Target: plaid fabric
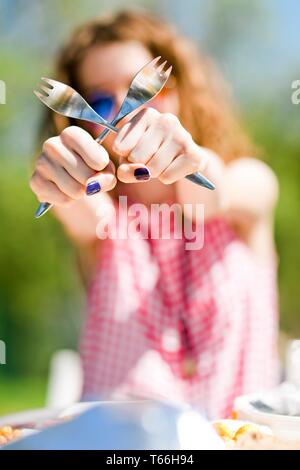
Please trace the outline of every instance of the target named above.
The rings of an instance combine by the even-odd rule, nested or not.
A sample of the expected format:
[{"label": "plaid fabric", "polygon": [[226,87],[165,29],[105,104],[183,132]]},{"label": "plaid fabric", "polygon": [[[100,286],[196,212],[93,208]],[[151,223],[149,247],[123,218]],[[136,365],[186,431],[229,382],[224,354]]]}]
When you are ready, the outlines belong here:
[{"label": "plaid fabric", "polygon": [[249,250],[222,219],[214,219],[205,225],[205,247],[197,251],[185,251],[185,240],[172,239],[168,240],[105,240],[101,248],[101,257],[96,275],[89,291],[88,302],[88,312],[81,340],[81,350],[84,369],[84,385],[83,398],[119,399],[137,397],[159,398],[190,403],[198,407],[210,418],[227,417],[231,412],[234,398],[239,395],[267,388],[277,383],[278,376],[277,361],[277,321],[276,270],[274,266],[260,265]]}]

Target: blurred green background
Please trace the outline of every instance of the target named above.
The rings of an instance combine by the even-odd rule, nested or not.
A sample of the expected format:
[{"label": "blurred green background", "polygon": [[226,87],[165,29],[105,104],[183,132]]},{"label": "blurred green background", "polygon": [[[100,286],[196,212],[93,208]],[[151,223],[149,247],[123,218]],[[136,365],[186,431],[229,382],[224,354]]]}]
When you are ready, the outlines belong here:
[{"label": "blurred green background", "polygon": [[[28,186],[31,159],[36,150],[37,129],[42,107],[31,93],[42,75],[51,75],[51,63],[58,47],[74,26],[84,20],[109,10],[128,6],[128,1],[70,0],[0,0],[0,79],[6,83],[6,104],[0,104],[0,337],[6,343],[7,365],[0,365],[0,414],[44,404],[49,359],[54,351],[60,348],[76,348],[84,303],[83,293],[74,264],[74,254],[60,227],[49,215],[38,222],[32,218],[37,203]],[[179,29],[197,41],[202,49],[214,57],[231,86],[232,92],[240,107],[249,132],[258,146],[262,148],[262,155],[275,171],[280,181],[281,195],[276,217],[276,239],[280,259],[279,274],[281,330],[291,337],[300,337],[300,295],[299,282],[300,252],[298,245],[300,234],[299,206],[300,196],[300,107],[291,103],[292,81],[300,78],[299,54],[300,50],[300,3],[295,0],[254,0],[248,3],[240,0],[147,0],[130,2],[130,6],[145,7],[176,23]]]}]

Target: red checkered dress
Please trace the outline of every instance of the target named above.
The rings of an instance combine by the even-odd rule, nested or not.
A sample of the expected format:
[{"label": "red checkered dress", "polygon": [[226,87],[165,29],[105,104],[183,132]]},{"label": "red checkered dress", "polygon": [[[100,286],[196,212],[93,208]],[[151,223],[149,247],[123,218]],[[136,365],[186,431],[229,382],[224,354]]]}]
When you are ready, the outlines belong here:
[{"label": "red checkered dress", "polygon": [[210,418],[229,416],[235,396],[270,387],[277,383],[277,321],[276,270],[274,265],[259,264],[245,244],[239,240],[223,219],[215,219],[205,224],[205,246],[199,251],[185,251],[185,239],[165,239],[103,240],[97,273],[89,291],[88,302],[89,307],[81,341],[81,350],[84,369],[84,384],[83,399],[118,399],[137,397],[159,398],[190,403],[198,407]]}]

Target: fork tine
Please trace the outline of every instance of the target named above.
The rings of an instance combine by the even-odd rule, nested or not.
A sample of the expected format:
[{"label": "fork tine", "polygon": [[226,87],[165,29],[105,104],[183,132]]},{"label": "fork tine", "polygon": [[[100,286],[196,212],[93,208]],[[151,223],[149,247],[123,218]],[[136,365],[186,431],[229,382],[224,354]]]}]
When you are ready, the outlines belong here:
[{"label": "fork tine", "polygon": [[160,73],[162,72],[167,62],[168,61],[164,61],[163,63],[159,65],[156,69],[157,72]]},{"label": "fork tine", "polygon": [[39,99],[46,104],[47,99],[46,101],[46,99],[48,96],[47,94],[47,97],[43,94],[36,90],[33,91],[33,92],[37,97]]},{"label": "fork tine", "polygon": [[151,61],[144,67],[140,70],[142,71],[145,68],[155,68],[155,66],[159,61],[161,58],[161,56],[159,56],[155,58]]},{"label": "fork tine", "polygon": [[156,70],[155,67],[155,66],[157,63],[161,58],[161,56],[159,56],[155,58],[148,63],[137,72],[132,81],[131,86],[134,81],[140,74],[151,73],[151,71]]},{"label": "fork tine", "polygon": [[45,96],[49,96],[49,95],[51,91],[51,89],[41,84],[38,85],[40,89],[41,90],[47,95]]},{"label": "fork tine", "polygon": [[166,80],[168,79],[170,75],[172,70],[172,66],[170,66],[167,70],[162,73],[164,74],[162,74],[165,80]]},{"label": "fork tine", "polygon": [[46,77],[41,77],[41,80],[45,82],[51,89],[54,88],[55,84],[56,81],[48,78]]}]

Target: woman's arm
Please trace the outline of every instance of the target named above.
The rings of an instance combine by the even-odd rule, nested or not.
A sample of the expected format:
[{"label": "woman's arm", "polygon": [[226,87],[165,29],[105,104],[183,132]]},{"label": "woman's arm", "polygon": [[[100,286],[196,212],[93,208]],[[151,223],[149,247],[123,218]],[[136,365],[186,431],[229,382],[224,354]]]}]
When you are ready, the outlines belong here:
[{"label": "woman's arm", "polygon": [[264,218],[273,213],[278,198],[279,188],[277,179],[273,171],[263,162],[254,158],[242,158],[232,162],[225,167],[225,182],[228,199],[228,209],[235,213],[244,212],[251,218],[258,220]]},{"label": "woman's arm", "polygon": [[226,213],[228,220],[236,229],[240,236],[248,245],[251,249],[259,258],[268,260],[276,258],[273,231],[274,219],[274,213],[278,199],[279,193],[279,184],[276,176],[269,166],[263,162],[254,158],[242,158],[232,162],[227,167],[225,181],[228,198],[228,207]]},{"label": "woman's arm", "polygon": [[[193,217],[192,204],[204,204],[206,218],[210,218],[222,213],[230,222],[249,245],[260,257],[264,256],[269,257],[274,251],[272,236],[273,212],[277,200],[278,188],[276,177],[266,164],[251,158],[242,158],[227,165],[213,152],[196,144],[189,133],[184,129],[177,117],[168,113],[163,114],[154,109],[146,108],[139,113],[121,128],[114,142],[114,152],[123,160],[117,171],[118,178],[125,183],[136,182],[136,172],[141,171],[143,179],[156,178],[165,184],[176,183],[177,200],[183,207],[185,216]],[[183,177],[198,170],[205,176],[214,182],[216,189],[212,191],[198,187]]]},{"label": "woman's arm", "polygon": [[105,193],[99,193],[91,197],[85,196],[81,199],[76,201],[71,205],[66,207],[64,206],[54,206],[53,211],[56,217],[62,224],[66,232],[69,237],[77,247],[83,246],[83,247],[94,244],[97,238],[97,225],[101,219],[102,215],[102,209],[108,204],[112,204],[110,196]]},{"label": "woman's arm", "polygon": [[107,192],[113,189],[116,183],[115,170],[113,165],[109,160],[108,153],[83,129],[74,126],[65,129],[59,136],[53,137],[44,142],[42,153],[36,161],[35,170],[30,181],[31,188],[36,195],[39,201],[48,201],[54,204],[53,211],[62,224],[67,234],[73,242],[79,255],[79,261],[84,258],[84,262],[79,264],[84,268],[83,277],[87,283],[95,266],[95,249],[97,242],[97,225],[103,215],[107,213],[107,206],[113,204]]},{"label": "woman's arm", "polygon": [[[204,204],[205,218],[208,219],[220,215],[224,216],[234,228],[238,234],[259,257],[269,259],[274,256],[273,227],[273,216],[277,201],[279,190],[277,178],[271,169],[263,162],[254,158],[240,158],[226,165],[217,156],[208,150],[206,166],[203,173],[216,184],[216,190],[212,192],[196,186],[185,180],[181,180],[176,183],[178,199],[183,206],[188,203],[193,204],[200,203]],[[185,215],[191,218],[192,214],[189,210],[185,210]]]},{"label": "woman's arm", "polygon": [[107,192],[111,191],[116,183],[115,170],[114,165],[110,162],[108,154],[104,148],[100,145],[84,130],[78,127],[73,126],[63,130],[60,135],[49,139],[44,142],[41,154],[36,161],[35,170],[30,181],[31,188],[36,195],[39,201],[48,201],[55,205],[54,210],[57,217],[62,223],[67,233],[77,245],[86,245],[95,241],[96,235],[97,220],[101,217],[101,206],[110,203],[110,198]]}]

